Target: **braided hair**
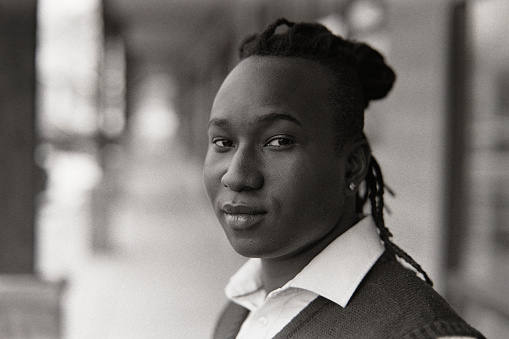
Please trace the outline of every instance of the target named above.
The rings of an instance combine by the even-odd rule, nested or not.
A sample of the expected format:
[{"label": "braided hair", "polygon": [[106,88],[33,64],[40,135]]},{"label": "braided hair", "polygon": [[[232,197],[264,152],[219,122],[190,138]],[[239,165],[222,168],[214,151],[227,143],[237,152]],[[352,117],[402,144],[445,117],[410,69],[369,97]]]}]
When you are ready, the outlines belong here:
[{"label": "braided hair", "polygon": [[[370,101],[384,98],[391,89],[395,79],[395,73],[385,62],[381,54],[366,44],[347,40],[333,34],[325,27],[316,23],[294,23],[282,18],[269,25],[264,32],[247,37],[241,45],[239,50],[240,58],[244,59],[253,56],[272,56],[302,58],[314,61],[329,69],[337,80],[329,96],[334,111],[336,127],[336,149],[339,153],[346,143],[353,140],[361,140],[366,138],[363,132],[364,124],[364,111],[368,106]],[[387,252],[403,260],[415,268],[417,272],[421,273],[427,283],[432,285],[432,281],[420,265],[403,250],[391,241],[392,234],[385,225],[383,214],[384,208],[384,192],[386,188],[380,167],[372,155],[364,182],[363,192],[357,191],[356,204],[356,212],[361,213],[369,200],[371,207],[371,213]],[[281,33],[275,33],[280,25],[286,25],[286,30]]]}]

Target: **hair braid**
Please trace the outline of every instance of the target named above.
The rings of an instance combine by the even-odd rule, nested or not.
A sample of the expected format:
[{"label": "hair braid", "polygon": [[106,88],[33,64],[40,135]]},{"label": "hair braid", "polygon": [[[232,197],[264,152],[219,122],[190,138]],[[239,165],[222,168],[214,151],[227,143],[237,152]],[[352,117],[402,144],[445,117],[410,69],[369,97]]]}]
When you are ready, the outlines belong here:
[{"label": "hair braid", "polygon": [[360,197],[358,200],[357,208],[359,208],[359,204],[364,204],[369,196],[369,198],[371,205],[372,215],[386,249],[405,261],[421,273],[428,284],[432,286],[433,282],[419,264],[408,254],[398,246],[391,241],[392,234],[386,226],[383,216],[384,202],[383,196],[385,187],[381,170],[379,165],[374,157],[371,157],[368,172],[366,176],[366,189],[364,197]]}]

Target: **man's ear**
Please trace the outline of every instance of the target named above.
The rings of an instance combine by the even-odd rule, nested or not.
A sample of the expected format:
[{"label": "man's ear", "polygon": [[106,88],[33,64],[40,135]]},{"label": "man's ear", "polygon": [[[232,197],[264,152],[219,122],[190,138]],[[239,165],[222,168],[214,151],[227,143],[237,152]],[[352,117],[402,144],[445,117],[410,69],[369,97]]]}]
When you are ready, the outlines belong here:
[{"label": "man's ear", "polygon": [[356,141],[349,144],[348,149],[349,153],[348,153],[346,161],[345,182],[347,186],[350,191],[356,191],[360,184],[364,179],[366,175],[368,170],[371,157],[371,151],[369,145],[365,139]]}]

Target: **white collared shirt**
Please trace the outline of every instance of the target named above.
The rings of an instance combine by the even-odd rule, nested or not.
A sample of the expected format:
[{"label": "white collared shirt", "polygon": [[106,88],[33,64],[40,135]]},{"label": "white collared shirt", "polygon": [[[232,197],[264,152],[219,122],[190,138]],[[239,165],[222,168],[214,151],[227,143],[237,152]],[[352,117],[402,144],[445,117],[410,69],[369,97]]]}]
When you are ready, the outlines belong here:
[{"label": "white collared shirt", "polygon": [[[228,299],[248,309],[250,313],[244,322],[236,338],[241,339],[257,339],[272,338],[279,332],[301,311],[320,295],[336,303],[341,306],[345,307],[364,277],[384,252],[384,246],[379,236],[378,231],[371,217],[366,217],[335,240],[319,254],[299,273],[291,280],[282,287],[267,294],[263,287],[261,276],[261,259],[249,259],[230,280],[226,287],[225,292]],[[449,336],[441,339],[474,339],[471,337]]]},{"label": "white collared shirt", "polygon": [[261,259],[249,259],[231,279],[225,289],[226,297],[251,311],[244,322],[237,336],[238,339],[263,338],[272,338],[282,329],[302,310],[319,295],[345,307],[360,283],[385,250],[377,230],[371,217],[366,217],[335,240],[319,254],[299,273],[291,280],[282,287],[267,294],[263,288],[261,276]]}]

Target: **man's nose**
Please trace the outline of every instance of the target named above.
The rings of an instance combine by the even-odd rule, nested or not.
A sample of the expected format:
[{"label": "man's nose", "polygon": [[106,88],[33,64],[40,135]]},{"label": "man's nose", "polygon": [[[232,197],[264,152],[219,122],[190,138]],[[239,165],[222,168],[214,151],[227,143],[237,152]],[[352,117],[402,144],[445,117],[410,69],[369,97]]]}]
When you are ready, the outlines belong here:
[{"label": "man's nose", "polygon": [[222,176],[221,181],[222,184],[232,190],[237,192],[245,190],[255,190],[261,188],[263,185],[263,176],[260,170],[260,160],[255,151],[251,151],[246,149],[238,149],[232,157],[227,169],[226,173]]}]

